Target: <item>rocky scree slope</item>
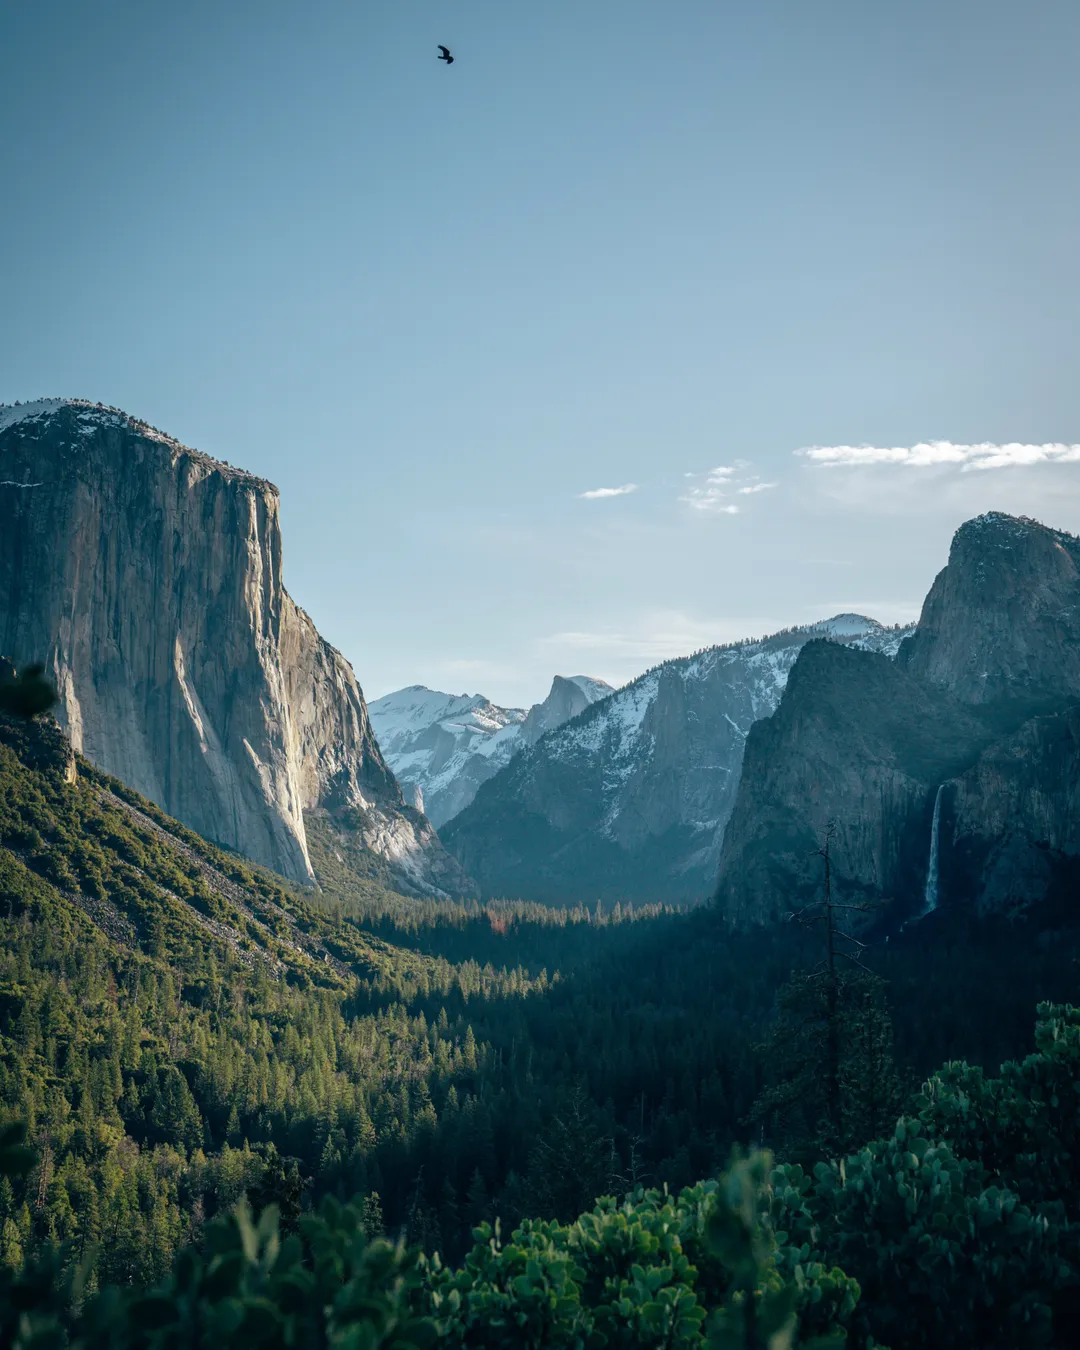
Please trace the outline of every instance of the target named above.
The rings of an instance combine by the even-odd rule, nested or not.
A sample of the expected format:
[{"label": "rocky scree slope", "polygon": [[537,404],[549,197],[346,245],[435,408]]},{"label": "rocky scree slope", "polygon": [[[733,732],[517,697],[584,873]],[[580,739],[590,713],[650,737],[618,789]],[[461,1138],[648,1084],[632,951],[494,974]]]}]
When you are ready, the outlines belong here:
[{"label": "rocky scree slope", "polygon": [[479,788],[474,801],[444,828],[441,835],[487,896],[510,896],[556,904],[596,900],[695,902],[707,897],[714,885],[722,830],[735,801],[746,737],[755,721],[774,712],[799,649],[816,636],[893,655],[908,630],[888,629],[860,615],[842,615],[823,623],[791,630],[757,641],[711,648],[655,668],[540,739]]},{"label": "rocky scree slope", "polygon": [[529,709],[502,708],[480,695],[450,695],[417,684],[373,700],[368,707],[378,743],[407,796],[439,829],[472,801],[479,785],[500,770],[517,753],[613,691],[610,684],[587,676],[555,677],[547,698]]},{"label": "rocky scree slope", "polygon": [[348,831],[359,831],[396,886],[409,893],[436,894],[468,890],[468,883],[422,814],[407,806],[372,734],[365,701],[349,663],[325,641],[283,588],[278,496],[273,484],[190,449],[119,410],[76,400],[56,399],[0,408],[0,650],[17,664],[43,659],[61,695],[58,716],[76,751],[202,834],[298,882],[312,880],[304,813],[328,813]]},{"label": "rocky scree slope", "polygon": [[[724,838],[716,895],[719,906],[737,923],[767,922],[818,891],[822,865],[813,855],[830,818],[837,820],[833,877],[842,894],[892,902],[895,918],[910,921],[936,905],[965,904],[980,912],[1006,912],[1080,892],[1080,540],[1029,520],[992,513],[963,524],[954,537],[947,566],[933,582],[915,632],[903,643],[889,671],[869,655],[813,644],[802,651],[777,713],[754,729],[748,744],[738,799]],[[936,802],[939,822],[936,851],[931,848]]]}]

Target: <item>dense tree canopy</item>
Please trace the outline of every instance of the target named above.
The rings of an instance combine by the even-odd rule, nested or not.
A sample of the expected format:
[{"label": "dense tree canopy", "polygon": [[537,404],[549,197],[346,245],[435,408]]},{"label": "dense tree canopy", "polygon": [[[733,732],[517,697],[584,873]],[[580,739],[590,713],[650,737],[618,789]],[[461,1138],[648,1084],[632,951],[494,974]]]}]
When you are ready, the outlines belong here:
[{"label": "dense tree canopy", "polygon": [[[380,1306],[386,1338],[358,1344],[421,1344],[430,1327],[461,1344],[526,1345],[524,1327],[543,1345],[764,1344],[766,1322],[803,1340],[846,1327],[854,1344],[937,1345],[956,1299],[957,1345],[1051,1345],[1076,1289],[1076,1097],[1080,1025],[1074,1012],[1076,935],[1067,915],[993,924],[942,913],[871,949],[835,1004],[842,1139],[822,1130],[819,1060],[830,1004],[815,973],[821,935],[794,927],[735,934],[713,913],[410,902],[349,867],[325,822],[312,822],[320,893],[301,892],[204,841],[81,760],[73,780],[67,745],[48,721],[0,720],[0,1114],[25,1124],[33,1159],[0,1178],[0,1265],[9,1273],[8,1318],[58,1303],[42,1290],[82,1281],[60,1320],[88,1346],[200,1344],[129,1321],[225,1301],[272,1306],[285,1318],[286,1285],[329,1279]],[[725,1244],[720,1215],[743,1214],[754,1263]],[[761,1160],[725,1170],[738,1145],[767,1145],[778,1158],[769,1180]],[[352,1344],[330,1321],[306,1329],[297,1344]],[[92,1328],[106,1306],[128,1341]],[[239,1203],[275,1216],[251,1228]],[[1023,1056],[1041,997],[1035,1055]],[[399,1236],[425,1257],[396,1253]]]}]

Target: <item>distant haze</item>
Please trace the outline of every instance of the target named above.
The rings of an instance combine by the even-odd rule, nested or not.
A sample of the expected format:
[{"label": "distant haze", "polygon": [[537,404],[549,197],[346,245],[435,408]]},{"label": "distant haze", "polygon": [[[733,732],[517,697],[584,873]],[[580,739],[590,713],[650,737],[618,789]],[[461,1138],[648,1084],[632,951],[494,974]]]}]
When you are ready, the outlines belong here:
[{"label": "distant haze", "polygon": [[960,522],[990,508],[1025,514],[1080,533],[1080,260],[1079,7],[1075,1],[856,3],[579,0],[308,4],[46,0],[8,8],[0,44],[0,124],[4,129],[0,401],[69,393],[120,406],[188,443],[273,480],[281,488],[287,588],[352,662],[369,697],[415,683],[522,707],[544,698],[554,673],[588,673],[618,685],[665,656],[850,610],[890,623],[912,620]]}]

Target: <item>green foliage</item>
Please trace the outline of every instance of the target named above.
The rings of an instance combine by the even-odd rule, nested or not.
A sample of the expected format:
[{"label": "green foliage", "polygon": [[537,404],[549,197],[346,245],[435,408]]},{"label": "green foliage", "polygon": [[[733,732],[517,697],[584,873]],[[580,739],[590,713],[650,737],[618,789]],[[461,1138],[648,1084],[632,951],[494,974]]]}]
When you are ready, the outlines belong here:
[{"label": "green foliage", "polygon": [[917,1110],[925,1132],[947,1136],[964,1156],[979,1161],[990,1178],[1004,1178],[1026,1204],[1034,1206],[1050,1202],[1062,1204],[1071,1222],[1080,1221],[1080,1007],[1040,1004],[1035,1031],[1036,1052],[1019,1062],[1006,1062],[996,1077],[964,1062],[950,1062],[932,1076],[923,1087]]},{"label": "green foliage", "polygon": [[839,1164],[819,1163],[812,1183],[796,1164],[779,1169],[774,1180],[777,1196],[774,1220],[791,1238],[844,1265],[858,1280],[864,1296],[864,1323],[895,1347],[952,1342],[964,1346],[1014,1348],[1051,1345],[1047,1295],[1053,1284],[1057,1235],[1005,1188],[985,1187],[979,1165],[956,1157],[945,1143],[932,1143],[918,1133],[918,1122],[901,1119],[891,1139],[873,1143]]},{"label": "green foliage", "polygon": [[[887,1024],[851,999],[841,1061],[848,1157],[798,1169],[790,1135],[770,1187],[761,1160],[738,1165],[719,1183],[688,1184],[726,1159],[755,1097],[801,1063],[777,1041],[765,1064],[755,1050],[779,984],[808,960],[796,934],[729,934],[709,912],[685,916],[500,904],[441,907],[390,895],[369,879],[321,896],[300,892],[190,833],[132,791],[80,761],[72,782],[70,751],[52,722],[0,720],[0,1120],[25,1119],[34,1157],[14,1132],[0,1139],[18,1165],[0,1179],[0,1345],[101,1348],[207,1344],[233,1334],[265,1343],[379,1345],[369,1336],[423,1336],[424,1318],[458,1344],[604,1344],[831,1345],[846,1327],[849,1345],[1037,1347],[1060,1344],[1077,1278],[1079,1014],[1069,1006],[1041,1007],[1034,1055],[987,1073],[953,1062],[931,1078],[902,1131],[879,1127],[892,1071]],[[893,944],[884,954],[904,1057],[926,1069],[960,1045],[1012,1047],[1031,1027],[1015,1010],[1029,988],[1073,988],[1067,941],[1024,958],[1021,933],[1010,929],[985,959],[965,935],[963,957]],[[338,1273],[372,1315],[350,1324],[287,1303],[291,1284],[320,1278],[317,1252],[333,1249]],[[189,1307],[153,1327],[137,1325],[137,1303]],[[253,1212],[278,1209],[275,1232],[243,1217],[245,1196]],[[925,1017],[924,987],[942,1016]]]},{"label": "green foliage", "polygon": [[[825,972],[794,976],[777,994],[777,1015],[760,1050],[767,1077],[766,1086],[754,1103],[749,1119],[775,1148],[801,1162],[826,1154],[839,1154],[882,1132],[900,1109],[902,1094],[892,1052],[892,1029],[881,979],[864,970],[837,972],[835,1000],[829,1000]],[[837,1050],[836,1109],[829,1110],[827,1062],[830,1023],[834,1024]]]},{"label": "green foliage", "polygon": [[720,1180],[701,1183],[674,1196],[665,1190],[640,1190],[621,1204],[605,1198],[571,1224],[529,1219],[515,1230],[509,1242],[501,1242],[498,1226],[480,1225],[477,1242],[458,1271],[435,1265],[430,1278],[432,1307],[448,1344],[497,1350],[514,1347],[597,1347],[643,1350],[651,1347],[783,1350],[787,1347],[840,1345],[858,1298],[858,1286],[840,1272],[799,1263],[780,1250],[769,1226],[768,1157],[759,1155],[736,1162]]},{"label": "green foliage", "polygon": [[[114,1285],[88,1293],[84,1267],[62,1280],[63,1251],[53,1248],[18,1272],[0,1271],[0,1333],[14,1350],[178,1350],[212,1346],[216,1350],[323,1350],[421,1350],[438,1343],[491,1350],[692,1350],[783,1350],[841,1345],[858,1297],[858,1287],[839,1272],[784,1262],[768,1225],[767,1157],[738,1161],[721,1181],[704,1183],[673,1198],[666,1192],[641,1192],[621,1205],[606,1199],[571,1225],[528,1220],[503,1244],[497,1226],[482,1225],[462,1268],[455,1270],[379,1238],[369,1240],[363,1207],[324,1199],[318,1213],[302,1219],[299,1234],[282,1239],[275,1206],[254,1221],[245,1201],[208,1226],[203,1249],[183,1248],[166,1276],[150,1289]],[[26,1158],[8,1151],[8,1167],[24,1167]]]},{"label": "green foliage", "polygon": [[894,1347],[952,1344],[990,1350],[1023,1350],[1067,1344],[1080,1280],[1080,1226],[1077,1215],[1078,1091],[1080,1087],[1080,1009],[1042,1004],[1036,1034],[1037,1051],[1020,1062],[1007,1062],[995,1078],[965,1064],[949,1064],[924,1085],[918,1118],[901,1117],[890,1137],[873,1142],[840,1162],[819,1162],[812,1173],[791,1162],[773,1172],[772,1220],[783,1244],[841,1265],[858,1280],[864,1294],[854,1325],[860,1333],[881,1335]]}]

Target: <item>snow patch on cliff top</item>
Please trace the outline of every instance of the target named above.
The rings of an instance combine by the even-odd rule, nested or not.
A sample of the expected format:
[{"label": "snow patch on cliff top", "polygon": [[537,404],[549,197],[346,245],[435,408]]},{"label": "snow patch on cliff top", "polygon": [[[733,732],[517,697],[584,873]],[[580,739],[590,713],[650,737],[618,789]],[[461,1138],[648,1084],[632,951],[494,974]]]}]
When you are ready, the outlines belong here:
[{"label": "snow patch on cliff top", "polygon": [[377,738],[384,753],[390,756],[405,742],[421,734],[437,723],[449,722],[461,729],[470,728],[488,735],[494,734],[507,725],[522,722],[527,714],[523,709],[495,707],[482,695],[454,695],[433,690],[421,685],[413,685],[369,702],[369,713]]},{"label": "snow patch on cliff top", "polygon": [[882,627],[878,622],[865,616],[853,613],[845,613],[810,625],[813,632],[823,632],[835,637],[861,637],[872,631],[880,631]]},{"label": "snow patch on cliff top", "polygon": [[614,691],[613,687],[603,680],[588,676],[579,675],[566,677],[568,681],[574,684],[593,702],[597,701],[607,696]]},{"label": "snow patch on cliff top", "polygon": [[12,426],[28,421],[47,420],[65,409],[75,409],[79,435],[90,436],[100,426],[123,427],[144,439],[156,442],[175,452],[185,454],[228,478],[249,481],[277,495],[278,490],[272,483],[248,471],[215,458],[184,443],[118,408],[76,398],[45,398],[24,403],[0,404],[0,433]]},{"label": "snow patch on cliff top", "polygon": [[19,422],[43,416],[51,416],[58,408],[77,401],[60,399],[44,399],[11,405],[0,405],[0,432]]}]

